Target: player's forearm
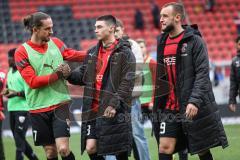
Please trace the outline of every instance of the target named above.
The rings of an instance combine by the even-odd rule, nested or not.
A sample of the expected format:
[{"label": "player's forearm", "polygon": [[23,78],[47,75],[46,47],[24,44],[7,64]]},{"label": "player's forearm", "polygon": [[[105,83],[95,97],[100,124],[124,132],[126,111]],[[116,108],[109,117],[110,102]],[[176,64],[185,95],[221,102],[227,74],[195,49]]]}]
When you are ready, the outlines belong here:
[{"label": "player's forearm", "polygon": [[29,86],[30,88],[34,89],[43,87],[48,85],[58,80],[58,75],[55,73],[49,75],[41,76],[32,75],[21,73],[24,79]]},{"label": "player's forearm", "polygon": [[86,54],[86,51],[79,51],[71,49],[64,49],[66,50],[62,53],[64,60],[66,60],[76,62],[83,62],[85,58]]},{"label": "player's forearm", "polygon": [[33,89],[40,88],[48,85],[58,80],[58,75],[55,73],[50,75],[44,76],[37,76],[32,78],[32,80],[30,80],[30,87]]},{"label": "player's forearm", "polygon": [[18,69],[21,75],[25,81],[29,86],[30,88],[34,89],[43,87],[48,85],[58,80],[59,79],[59,75],[58,77],[57,73],[53,73],[51,74],[39,76],[34,72],[36,71],[32,68],[33,67],[29,65],[22,69],[23,70]]}]

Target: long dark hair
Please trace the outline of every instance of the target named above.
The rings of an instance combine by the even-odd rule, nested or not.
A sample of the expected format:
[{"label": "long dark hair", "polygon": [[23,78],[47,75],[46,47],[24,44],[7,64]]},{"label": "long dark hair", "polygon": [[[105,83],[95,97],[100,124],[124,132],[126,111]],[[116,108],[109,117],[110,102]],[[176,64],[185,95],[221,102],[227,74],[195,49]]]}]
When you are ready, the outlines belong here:
[{"label": "long dark hair", "polygon": [[23,19],[23,22],[25,29],[29,30],[31,33],[32,35],[33,31],[33,28],[36,27],[38,28],[42,26],[42,21],[40,20],[44,20],[50,18],[51,18],[48,14],[41,12],[36,12],[27,16]]}]

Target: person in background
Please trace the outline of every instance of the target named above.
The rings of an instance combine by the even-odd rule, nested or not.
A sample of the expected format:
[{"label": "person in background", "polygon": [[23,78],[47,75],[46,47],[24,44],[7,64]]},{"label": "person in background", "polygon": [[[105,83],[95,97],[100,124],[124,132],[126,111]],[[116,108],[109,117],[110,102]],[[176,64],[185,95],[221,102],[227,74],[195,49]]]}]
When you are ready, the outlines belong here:
[{"label": "person in background", "polygon": [[141,39],[137,39],[136,41],[139,45],[142,51],[143,57],[144,58],[143,69],[144,82],[143,85],[142,94],[140,98],[142,112],[143,114],[143,120],[151,119],[152,108],[153,106],[154,88],[156,73],[156,62],[151,56],[147,49],[146,43],[144,39],[140,38]]},{"label": "person in background", "polygon": [[205,10],[208,11],[213,12],[215,7],[215,2],[216,4],[215,0],[205,0],[205,4],[206,2],[205,6]]},{"label": "person in background", "polygon": [[117,18],[117,23],[116,27],[115,36],[118,39],[123,39],[128,41],[131,45],[131,49],[136,59],[136,75],[134,87],[132,95],[133,98],[132,103],[131,110],[133,138],[134,143],[133,144],[133,148],[135,159],[145,160],[149,160],[151,158],[150,157],[147,140],[144,134],[144,127],[142,123],[141,124],[142,118],[141,105],[139,97],[142,95],[142,91],[143,77],[142,75],[143,71],[143,57],[141,49],[137,42],[132,39],[129,37],[124,33],[124,29],[125,29],[122,21],[118,19]]},{"label": "person in background", "polygon": [[136,9],[135,14],[135,29],[142,30],[144,29],[144,22],[143,15],[140,9]]},{"label": "person in background", "polygon": [[240,87],[240,36],[238,36],[236,40],[236,44],[237,54],[232,60],[231,68],[230,79],[230,84],[229,101],[229,109],[233,112],[235,112],[236,111],[237,103],[236,97],[239,95]]},{"label": "person in background", "polygon": [[18,71],[14,62],[14,56],[16,48],[9,50],[8,55],[9,70],[7,76],[7,85],[4,91],[3,90],[3,95],[7,97],[8,98],[8,102],[7,107],[9,112],[10,122],[10,127],[13,134],[14,139],[16,148],[16,160],[23,160],[24,158],[24,153],[28,158],[30,160],[38,160],[37,156],[34,153],[32,148],[26,139],[26,134],[29,124],[29,117],[28,112],[29,108],[27,104],[24,91],[24,87],[26,87],[26,85],[23,79]]},{"label": "person in background", "polygon": [[234,22],[236,26],[238,36],[239,34],[240,36],[240,11],[238,11],[235,15],[234,13],[234,17],[232,18],[234,18]]},{"label": "person in background", "polygon": [[160,20],[159,22],[160,16],[160,10],[157,4],[153,1],[151,4],[151,11],[153,19],[153,23],[156,29],[159,29],[160,27]]},{"label": "person in background", "polygon": [[2,123],[5,118],[5,116],[3,112],[4,108],[3,97],[2,92],[5,85],[6,79],[6,74],[0,67],[0,160],[5,160],[4,147],[3,148],[2,133]]}]

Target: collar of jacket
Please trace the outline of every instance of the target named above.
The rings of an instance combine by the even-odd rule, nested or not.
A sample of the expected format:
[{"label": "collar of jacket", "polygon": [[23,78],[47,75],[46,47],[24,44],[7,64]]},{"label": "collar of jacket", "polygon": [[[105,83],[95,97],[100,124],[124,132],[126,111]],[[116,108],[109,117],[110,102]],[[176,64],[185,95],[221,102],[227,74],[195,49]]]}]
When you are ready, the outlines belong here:
[{"label": "collar of jacket", "polygon": [[[126,47],[130,49],[131,49],[131,45],[129,41],[125,39],[116,39],[119,41],[113,50],[113,52],[114,52],[119,49],[122,48]],[[99,51],[100,46],[102,45],[102,41],[99,41],[97,45],[96,46],[96,51]]]},{"label": "collar of jacket", "polygon": [[[197,24],[192,24],[194,25],[185,25],[181,26],[183,27],[185,31],[183,32],[185,32],[183,37],[181,41],[182,41],[188,38],[194,36],[192,35],[197,35],[201,36],[201,34],[199,30],[198,31],[198,27]],[[158,40],[159,44],[165,44],[165,42],[167,38],[169,33],[167,32],[163,33],[158,37]]]}]

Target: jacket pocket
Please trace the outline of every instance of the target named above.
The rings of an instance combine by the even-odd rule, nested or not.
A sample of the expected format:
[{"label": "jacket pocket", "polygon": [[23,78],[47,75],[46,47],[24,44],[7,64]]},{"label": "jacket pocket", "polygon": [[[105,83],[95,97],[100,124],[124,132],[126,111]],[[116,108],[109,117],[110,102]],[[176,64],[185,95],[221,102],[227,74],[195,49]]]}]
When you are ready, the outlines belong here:
[{"label": "jacket pocket", "polygon": [[220,133],[219,126],[219,120],[218,115],[217,117],[218,112],[215,112],[211,114],[200,119],[195,120],[192,122],[186,124],[186,129],[188,136],[188,141],[190,152],[190,153],[194,153],[198,151],[205,150],[217,145],[220,144],[219,137],[219,131]]}]

